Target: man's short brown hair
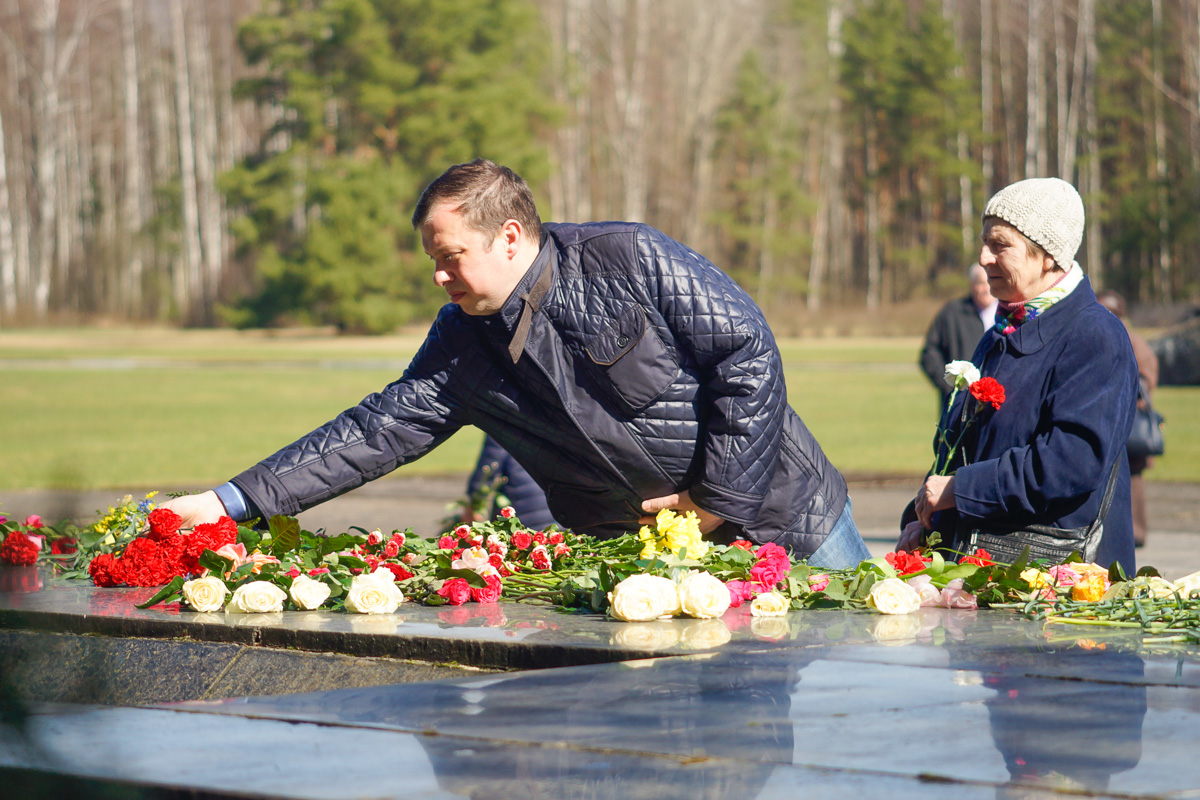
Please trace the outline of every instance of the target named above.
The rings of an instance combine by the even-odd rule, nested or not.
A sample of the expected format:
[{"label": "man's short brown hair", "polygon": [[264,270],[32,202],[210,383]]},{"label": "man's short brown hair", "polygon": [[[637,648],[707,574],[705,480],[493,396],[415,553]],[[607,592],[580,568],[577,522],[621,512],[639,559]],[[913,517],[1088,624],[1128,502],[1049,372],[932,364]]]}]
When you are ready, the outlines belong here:
[{"label": "man's short brown hair", "polygon": [[426,223],[435,205],[446,203],[453,204],[468,228],[478,231],[488,237],[496,235],[507,220],[514,219],[520,223],[526,235],[537,243],[541,236],[541,223],[531,191],[525,181],[510,169],[483,158],[478,158],[470,162],[452,166],[426,187],[418,201],[412,219],[414,230]]}]

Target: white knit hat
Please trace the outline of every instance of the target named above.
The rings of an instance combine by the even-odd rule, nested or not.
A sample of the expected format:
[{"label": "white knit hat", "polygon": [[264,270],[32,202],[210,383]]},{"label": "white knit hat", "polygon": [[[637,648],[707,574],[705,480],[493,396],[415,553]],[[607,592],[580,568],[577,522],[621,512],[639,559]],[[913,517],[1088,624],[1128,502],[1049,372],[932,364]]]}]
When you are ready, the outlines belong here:
[{"label": "white knit hat", "polygon": [[1085,221],[1084,205],[1079,194],[1072,185],[1058,178],[1036,178],[1019,181],[1000,190],[987,202],[982,218],[996,217],[1009,224],[1048,253],[1060,268],[1069,270],[1082,239]]}]

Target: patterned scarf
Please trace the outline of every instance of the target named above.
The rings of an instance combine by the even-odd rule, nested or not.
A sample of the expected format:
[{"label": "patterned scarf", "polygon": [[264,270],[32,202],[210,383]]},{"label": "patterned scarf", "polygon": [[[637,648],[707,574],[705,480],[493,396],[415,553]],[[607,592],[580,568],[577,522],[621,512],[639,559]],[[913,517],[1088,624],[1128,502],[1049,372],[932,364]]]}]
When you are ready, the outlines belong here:
[{"label": "patterned scarf", "polygon": [[1021,325],[1037,317],[1048,308],[1067,296],[1080,284],[1083,278],[1082,268],[1074,261],[1070,267],[1053,285],[1036,297],[1024,302],[1009,303],[1001,301],[996,312],[995,330],[1001,334],[1011,334]]}]

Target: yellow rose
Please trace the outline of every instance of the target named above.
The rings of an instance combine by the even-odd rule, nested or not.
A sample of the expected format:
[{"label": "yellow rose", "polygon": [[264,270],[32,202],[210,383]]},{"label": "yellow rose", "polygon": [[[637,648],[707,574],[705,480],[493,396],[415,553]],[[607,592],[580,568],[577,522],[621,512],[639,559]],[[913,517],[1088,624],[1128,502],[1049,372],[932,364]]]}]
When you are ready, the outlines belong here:
[{"label": "yellow rose", "polygon": [[217,611],[221,609],[230,590],[220,578],[211,575],[204,577],[187,581],[182,585],[183,598],[190,607],[199,612],[208,612]]},{"label": "yellow rose", "polygon": [[226,607],[226,613],[260,613],[282,611],[283,603],[287,597],[286,593],[279,587],[268,581],[254,581],[240,586],[235,590]]},{"label": "yellow rose", "polygon": [[731,601],[730,593],[724,583],[710,573],[701,571],[691,571],[681,581],[678,588],[679,599],[683,614],[700,619],[707,619],[720,616],[729,608]]},{"label": "yellow rose", "polygon": [[1187,599],[1192,592],[1200,591],[1200,572],[1196,572],[1174,581],[1174,585],[1181,597]]},{"label": "yellow rose", "polygon": [[1053,587],[1053,582],[1047,572],[1032,567],[1024,570],[1020,573],[1020,578],[1023,580],[1034,590],[1045,587]]},{"label": "yellow rose", "polygon": [[920,596],[915,588],[899,578],[888,578],[877,582],[872,586],[868,599],[868,606],[884,614],[900,615],[915,612],[920,606]]},{"label": "yellow rose", "polygon": [[345,608],[350,612],[368,614],[390,614],[395,612],[404,599],[402,592],[394,583],[394,574],[385,568],[372,573],[365,573],[355,576],[347,593]]},{"label": "yellow rose", "polygon": [[302,574],[296,577],[293,581],[288,594],[297,607],[302,610],[313,610],[319,608],[328,598],[331,592],[330,585]]},{"label": "yellow rose", "polygon": [[781,616],[787,613],[789,606],[789,600],[778,592],[770,591],[758,595],[751,601],[751,614],[755,617]]},{"label": "yellow rose", "polygon": [[1096,602],[1102,600],[1109,587],[1107,577],[1094,572],[1087,572],[1071,589],[1071,596],[1073,600],[1084,602]]},{"label": "yellow rose", "polygon": [[675,584],[667,578],[645,574],[629,575],[629,577],[618,583],[608,595],[609,603],[609,613],[616,619],[627,622],[646,622],[662,616],[676,614],[679,607],[679,598]]}]

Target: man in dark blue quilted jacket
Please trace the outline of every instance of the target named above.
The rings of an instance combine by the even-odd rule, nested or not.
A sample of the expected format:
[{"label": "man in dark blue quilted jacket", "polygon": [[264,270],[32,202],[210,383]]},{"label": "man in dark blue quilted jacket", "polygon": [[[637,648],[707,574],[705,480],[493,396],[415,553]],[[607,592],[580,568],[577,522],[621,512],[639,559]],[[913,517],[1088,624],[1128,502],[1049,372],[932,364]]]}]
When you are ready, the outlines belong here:
[{"label": "man in dark blue quilted jacket", "polygon": [[706,259],[651,227],[635,223],[542,224],[525,181],[505,167],[481,159],[452,167],[424,190],[412,220],[434,265],[434,281],[449,294],[423,345],[400,379],[211,492],[168,502],[190,524],[228,513],[236,519],[301,512],[421,457],[464,425],[475,425],[501,443],[545,490],[554,519],[578,531],[604,537],[634,531],[660,509],[695,510],[709,539],[777,542],[811,563],[831,567],[855,564],[869,555],[853,523],[845,482],[787,401],[780,354],[761,311],[744,291]]}]

